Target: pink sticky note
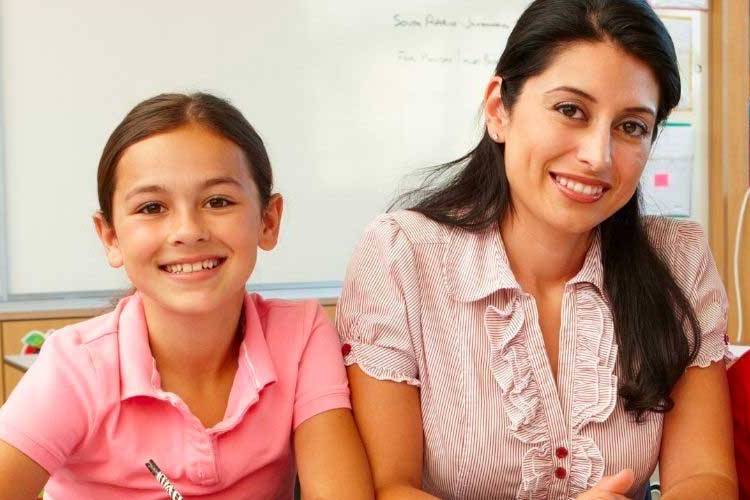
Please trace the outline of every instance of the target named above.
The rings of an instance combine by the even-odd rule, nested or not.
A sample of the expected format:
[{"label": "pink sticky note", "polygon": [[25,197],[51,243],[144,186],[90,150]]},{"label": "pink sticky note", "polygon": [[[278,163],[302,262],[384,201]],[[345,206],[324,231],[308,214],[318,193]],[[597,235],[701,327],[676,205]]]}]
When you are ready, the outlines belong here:
[{"label": "pink sticky note", "polygon": [[669,175],[668,173],[660,173],[654,175],[654,186],[657,187],[668,187],[670,182]]}]

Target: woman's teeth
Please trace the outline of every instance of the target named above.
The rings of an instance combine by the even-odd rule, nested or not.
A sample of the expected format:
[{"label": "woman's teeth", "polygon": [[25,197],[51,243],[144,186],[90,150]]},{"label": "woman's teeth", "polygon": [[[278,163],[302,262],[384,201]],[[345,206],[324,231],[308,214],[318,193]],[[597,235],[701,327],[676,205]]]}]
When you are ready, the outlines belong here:
[{"label": "woman's teeth", "polygon": [[219,265],[219,259],[208,259],[200,262],[171,264],[163,267],[168,273],[190,273],[200,271],[206,269],[211,269]]},{"label": "woman's teeth", "polygon": [[589,185],[578,182],[560,175],[554,175],[554,181],[570,190],[581,194],[594,196],[602,194],[604,187],[600,185],[596,186]]}]

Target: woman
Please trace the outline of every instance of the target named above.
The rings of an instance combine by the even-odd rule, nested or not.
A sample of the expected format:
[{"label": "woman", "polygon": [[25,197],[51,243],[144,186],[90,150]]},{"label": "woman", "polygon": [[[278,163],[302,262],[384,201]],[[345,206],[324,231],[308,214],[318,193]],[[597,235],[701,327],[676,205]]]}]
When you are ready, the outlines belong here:
[{"label": "woman", "polygon": [[658,128],[679,101],[680,83],[674,48],[663,24],[644,0],[537,0],[524,13],[513,30],[484,96],[486,129],[479,144],[466,156],[437,168],[422,188],[400,200],[411,208],[382,216],[368,228],[350,264],[338,310],[338,326],[349,374],[355,416],[369,456],[379,499],[641,498],[658,460],[664,499],[737,498],[724,360],[727,300],[702,230],[693,222],[641,217],[637,187]]}]

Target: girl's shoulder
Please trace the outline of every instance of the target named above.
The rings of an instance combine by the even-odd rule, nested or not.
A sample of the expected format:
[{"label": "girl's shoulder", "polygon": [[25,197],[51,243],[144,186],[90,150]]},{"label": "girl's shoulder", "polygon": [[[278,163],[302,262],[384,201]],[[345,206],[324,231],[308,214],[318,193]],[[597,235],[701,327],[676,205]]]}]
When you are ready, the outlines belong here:
[{"label": "girl's shoulder", "polygon": [[267,342],[270,342],[278,337],[283,337],[287,340],[296,340],[303,345],[317,326],[331,324],[322,306],[316,299],[292,299],[265,298],[255,292],[248,295],[254,307],[258,317],[263,334]]},{"label": "girl's shoulder", "polygon": [[266,349],[272,360],[278,373],[295,374],[303,359],[307,358],[311,359],[328,360],[332,352],[340,357],[341,346],[332,322],[321,305],[317,300],[300,300],[266,299],[254,293],[248,296],[256,312],[258,322],[257,329],[262,332],[264,346],[260,346],[253,325],[254,318],[246,316],[246,336],[250,335],[250,342],[245,342],[250,349]]},{"label": "girl's shoulder", "polygon": [[48,352],[58,363],[64,360],[70,363],[94,363],[94,359],[110,353],[114,354],[116,350],[117,317],[115,311],[107,313],[76,323],[65,326],[50,333],[42,347],[42,352]]}]

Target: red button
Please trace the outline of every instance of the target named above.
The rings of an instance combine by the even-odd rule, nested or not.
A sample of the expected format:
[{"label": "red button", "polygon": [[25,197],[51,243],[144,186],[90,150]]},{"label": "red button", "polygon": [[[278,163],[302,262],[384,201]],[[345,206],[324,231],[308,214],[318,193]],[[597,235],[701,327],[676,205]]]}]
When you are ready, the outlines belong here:
[{"label": "red button", "polygon": [[564,447],[558,447],[556,450],[556,454],[557,458],[562,459],[566,458],[568,455],[568,450]]},{"label": "red button", "polygon": [[351,345],[347,343],[345,344],[343,344],[341,350],[343,356],[347,356],[351,351]]},{"label": "red button", "polygon": [[566,477],[567,473],[565,469],[561,467],[557,467],[559,468],[556,468],[554,473],[555,475],[558,479],[563,479]]}]

